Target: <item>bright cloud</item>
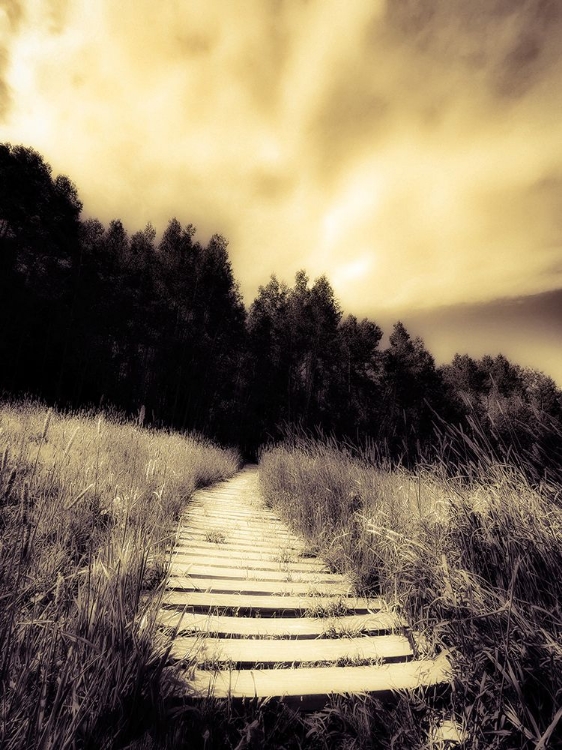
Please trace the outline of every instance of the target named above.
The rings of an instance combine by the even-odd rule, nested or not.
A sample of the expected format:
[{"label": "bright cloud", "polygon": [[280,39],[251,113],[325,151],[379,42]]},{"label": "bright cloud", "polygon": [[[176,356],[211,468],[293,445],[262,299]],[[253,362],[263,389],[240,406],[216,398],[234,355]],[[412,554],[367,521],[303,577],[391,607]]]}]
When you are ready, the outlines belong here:
[{"label": "bright cloud", "polygon": [[161,230],[172,216],[197,225],[203,240],[217,230],[229,239],[234,269],[248,300],[273,271],[288,280],[302,266],[313,275],[328,274],[345,309],[359,314],[475,302],[558,289],[562,280],[562,227],[559,208],[562,192],[561,37],[562,8],[539,0],[349,0],[239,0],[180,0],[160,4],[147,0],[3,0],[0,11],[0,139],[35,146],[59,172],[66,173],[76,181],[87,212],[105,221],[118,216],[134,231],[150,220]]}]

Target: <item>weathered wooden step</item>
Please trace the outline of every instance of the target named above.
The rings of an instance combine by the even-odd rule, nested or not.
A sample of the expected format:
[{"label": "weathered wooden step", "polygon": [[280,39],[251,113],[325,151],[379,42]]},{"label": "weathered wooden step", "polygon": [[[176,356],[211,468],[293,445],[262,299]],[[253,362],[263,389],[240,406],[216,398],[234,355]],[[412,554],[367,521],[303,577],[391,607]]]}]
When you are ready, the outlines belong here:
[{"label": "weathered wooden step", "polygon": [[189,514],[193,512],[201,513],[206,512],[235,515],[250,517],[258,517],[270,519],[279,522],[281,521],[280,514],[271,509],[267,509],[262,505],[252,505],[233,499],[228,503],[218,502],[211,498],[202,498],[199,500],[192,499],[182,512],[182,515]]},{"label": "weathered wooden step", "polygon": [[328,571],[327,566],[316,558],[306,558],[296,555],[285,556],[277,554],[244,551],[228,548],[224,548],[220,545],[210,546],[205,547],[200,544],[196,546],[186,545],[178,545],[172,559],[179,558],[196,558],[197,561],[215,565],[213,561],[228,560],[232,563],[230,567],[261,567],[257,563],[263,564],[263,569],[278,569],[281,565],[281,570],[285,566],[290,570]]},{"label": "weathered wooden step", "polygon": [[253,545],[230,542],[219,543],[200,539],[179,539],[176,548],[178,552],[185,553],[195,552],[201,557],[221,555],[221,553],[230,553],[232,560],[243,559],[248,555],[248,559],[260,559],[272,561],[292,560],[307,563],[313,562],[317,565],[326,565],[317,558],[307,556],[303,550],[289,547],[281,548],[270,545],[257,543]]},{"label": "weathered wooden step", "polygon": [[295,552],[281,555],[278,551],[274,554],[269,550],[259,551],[251,551],[232,546],[216,545],[209,546],[203,543],[193,544],[187,543],[185,544],[178,544],[172,554],[174,556],[190,558],[194,561],[215,564],[212,560],[232,560],[232,568],[241,567],[260,567],[259,563],[263,563],[264,569],[269,569],[269,564],[274,564],[275,569],[286,564],[296,565],[300,568],[314,572],[330,572],[327,566],[320,559],[304,557]]},{"label": "weathered wooden step", "polygon": [[252,568],[235,568],[231,564],[215,565],[208,564],[206,560],[202,563],[196,562],[183,562],[175,557],[169,568],[171,574],[198,576],[214,579],[216,578],[243,581],[249,580],[254,581],[260,580],[264,581],[293,582],[302,583],[307,582],[311,585],[318,584],[342,584],[349,585],[349,579],[340,573],[331,573],[276,570],[267,570]]},{"label": "weathered wooden step", "polygon": [[242,538],[222,533],[219,535],[211,533],[205,533],[185,531],[177,536],[177,544],[208,545],[214,548],[238,547],[242,549],[253,550],[260,552],[265,551],[269,551],[279,554],[283,551],[289,550],[296,554],[305,554],[309,557],[304,546],[299,543],[294,543],[289,540],[285,540],[283,544],[279,541],[276,545],[275,541],[256,538]]},{"label": "weathered wooden step", "polygon": [[283,523],[279,514],[270,510],[266,510],[262,507],[251,507],[240,503],[232,502],[227,505],[208,500],[205,502],[195,502],[191,501],[184,509],[181,514],[183,518],[195,515],[204,516],[208,514],[212,514],[222,518],[226,516],[231,517],[237,517],[244,519],[266,520],[276,523]]},{"label": "weathered wooden step", "polygon": [[185,531],[209,533],[209,531],[222,533],[226,536],[233,534],[243,535],[247,537],[255,538],[258,537],[276,541],[279,537],[288,538],[303,544],[302,540],[292,534],[287,529],[278,528],[280,529],[272,528],[266,525],[257,524],[249,522],[243,524],[239,522],[227,521],[227,522],[203,519],[187,522],[184,528]]},{"label": "weathered wooden step", "polygon": [[275,544],[278,546],[289,543],[301,547],[305,546],[302,540],[286,531],[268,531],[264,529],[247,527],[243,528],[238,524],[219,524],[200,522],[202,523],[189,523],[180,534],[188,534],[190,536],[201,535],[205,536],[209,534],[217,535],[221,535],[228,539],[234,539],[251,543],[255,541],[267,542]]},{"label": "weathered wooden step", "polygon": [[201,523],[200,524],[190,523],[180,534],[199,535],[205,536],[209,533],[217,533],[222,534],[227,538],[252,541],[258,539],[264,541],[264,540],[278,544],[282,544],[288,541],[303,548],[304,542],[286,530],[277,532],[257,529],[244,528],[234,525],[221,524],[217,525]]},{"label": "weathered wooden step", "polygon": [[314,561],[319,565],[317,558],[305,556],[303,549],[288,547],[282,548],[272,545],[257,543],[253,545],[234,542],[217,542],[209,541],[199,538],[183,538],[178,540],[176,548],[181,552],[187,552],[196,551],[199,556],[214,556],[221,553],[228,552],[232,554],[232,559],[241,559],[248,554],[250,559],[256,559],[257,555],[262,559],[275,560],[286,559],[303,561],[307,562]]},{"label": "weathered wooden step", "polygon": [[411,691],[423,687],[438,685],[451,680],[450,663],[444,654],[434,660],[414,661],[376,666],[303,668],[223,671],[213,672],[198,670],[189,681],[189,690],[197,695],[211,695],[217,698],[247,699],[252,698],[281,698],[290,703],[297,703],[302,709],[313,709],[323,706],[331,694],[383,694],[398,691]]},{"label": "weathered wooden step", "polygon": [[260,639],[193,637],[179,637],[174,640],[171,653],[172,657],[177,659],[196,658],[199,664],[205,661],[220,663],[229,662],[245,668],[249,665],[270,665],[274,664],[287,665],[309,663],[363,660],[405,661],[413,658],[413,653],[409,639],[402,635],[381,635],[342,639],[319,638],[314,640]]},{"label": "weathered wooden step", "polygon": [[226,536],[237,534],[236,535],[253,538],[260,536],[275,541],[280,537],[284,539],[289,538],[303,545],[303,541],[286,530],[273,531],[268,531],[264,529],[254,528],[249,526],[243,527],[239,524],[231,523],[209,523],[205,522],[197,523],[193,522],[188,524],[186,523],[180,531],[180,533],[200,533],[205,534],[210,531],[223,534]]},{"label": "weathered wooden step", "polygon": [[381,600],[369,600],[356,597],[326,596],[294,596],[247,594],[239,594],[175,590],[169,585],[163,604],[164,607],[182,608],[186,606],[194,611],[225,610],[234,610],[240,613],[251,613],[255,616],[269,617],[274,616],[297,617],[312,611],[320,617],[327,617],[346,612],[361,614],[367,614],[372,611],[380,610],[382,604]]},{"label": "weathered wooden step", "polygon": [[268,546],[273,547],[278,550],[282,547],[302,550],[306,549],[305,545],[298,539],[280,535],[276,539],[258,534],[241,534],[235,530],[225,531],[224,529],[208,527],[205,529],[193,529],[186,527],[177,534],[177,538],[181,540],[211,542],[215,544],[237,544],[240,546],[251,546],[258,544],[264,547]]},{"label": "weathered wooden step", "polygon": [[221,509],[217,509],[213,506],[202,505],[196,506],[190,504],[189,510],[182,514],[182,519],[199,518],[207,518],[219,521],[225,519],[236,521],[243,523],[250,521],[270,523],[280,525],[284,525],[281,519],[273,513],[267,514],[257,511],[240,511]]},{"label": "weathered wooden step", "polygon": [[284,524],[279,516],[272,512],[268,512],[257,509],[249,509],[245,510],[240,507],[232,507],[229,509],[218,507],[214,504],[210,503],[190,503],[187,509],[182,514],[182,518],[201,517],[206,518],[208,517],[220,520],[224,518],[239,520],[244,523],[246,520],[269,522],[276,524]]},{"label": "weathered wooden step", "polygon": [[160,610],[159,622],[166,627],[175,628],[179,626],[179,632],[202,633],[213,634],[220,637],[279,638],[298,638],[313,639],[321,637],[340,637],[399,632],[401,633],[405,625],[404,620],[394,613],[383,611],[367,615],[350,615],[333,618],[298,617],[294,618],[254,618]]},{"label": "weathered wooden step", "polygon": [[231,530],[226,532],[220,529],[215,529],[209,528],[205,530],[189,528],[179,533],[177,537],[179,541],[190,542],[204,542],[219,545],[233,544],[243,547],[252,547],[256,546],[273,549],[278,551],[282,548],[303,551],[305,548],[304,544],[297,539],[288,536],[270,537],[260,535],[244,534]]},{"label": "weathered wooden step", "polygon": [[221,490],[213,489],[200,490],[192,494],[192,504],[203,503],[213,503],[220,507],[230,507],[248,509],[253,507],[262,508],[263,506],[247,500],[255,490],[250,488],[249,486],[245,487],[242,486],[237,489],[233,488],[225,489]]},{"label": "weathered wooden step", "polygon": [[200,562],[206,561],[208,557],[227,557],[236,564],[236,560],[259,560],[271,562],[297,562],[304,565],[308,565],[310,570],[328,570],[324,563],[316,558],[304,556],[302,551],[288,548],[283,549],[267,546],[256,545],[252,547],[247,545],[208,542],[201,540],[180,540],[175,547],[178,554],[197,555]]},{"label": "weathered wooden step", "polygon": [[303,594],[311,596],[326,595],[333,597],[342,596],[350,596],[353,592],[349,584],[345,582],[321,583],[287,581],[258,580],[223,578],[209,578],[187,574],[182,576],[173,566],[170,570],[171,575],[167,584],[168,589],[176,591],[200,591],[220,593],[258,594],[265,595],[277,594],[281,596]]},{"label": "weathered wooden step", "polygon": [[[159,616],[161,625],[180,632],[172,647],[172,658],[192,663],[186,670],[186,689],[200,695],[208,692],[219,698],[284,697],[304,708],[323,705],[329,693],[377,692],[440,682],[447,669],[437,678],[439,662],[415,662],[404,618],[388,610],[380,599],[367,600],[347,595],[352,586],[348,578],[331,573],[325,561],[304,554],[304,544],[272,510],[261,505],[256,470],[250,470],[218,486],[196,492],[181,520],[170,565],[167,595]],[[214,669],[194,671],[193,658],[202,666],[212,665]],[[372,663],[367,667],[358,665],[367,661]]]}]

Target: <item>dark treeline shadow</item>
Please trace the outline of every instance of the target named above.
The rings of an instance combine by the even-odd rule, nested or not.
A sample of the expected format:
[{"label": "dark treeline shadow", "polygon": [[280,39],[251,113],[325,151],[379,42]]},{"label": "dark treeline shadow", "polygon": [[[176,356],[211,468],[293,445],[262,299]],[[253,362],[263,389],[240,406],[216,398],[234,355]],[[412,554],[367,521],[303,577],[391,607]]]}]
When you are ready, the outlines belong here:
[{"label": "dark treeline shadow", "polygon": [[254,458],[261,443],[282,438],[289,425],[328,434],[352,444],[375,445],[386,460],[408,464],[437,455],[456,466],[470,461],[484,449],[498,460],[515,461],[522,454],[533,480],[553,479],[562,454],[562,394],[550,378],[539,372],[519,367],[501,355],[474,360],[463,354],[439,369],[420,338],[412,338],[401,323],[395,324],[387,350],[380,350],[382,331],[374,322],[344,315],[325,276],[311,282],[302,270],[291,287],[272,276],[246,311],[234,277],[224,237],[214,235],[206,246],[195,240],[195,227],[171,220],[159,241],[151,224],[130,236],[119,219],[105,226],[95,219],[81,219],[82,206],[75,185],[65,176],[53,177],[50,167],[34,149],[0,144],[0,388],[6,395],[30,394],[61,407],[112,406],[148,424],[184,430],[195,429],[225,443],[237,444],[248,458]]}]

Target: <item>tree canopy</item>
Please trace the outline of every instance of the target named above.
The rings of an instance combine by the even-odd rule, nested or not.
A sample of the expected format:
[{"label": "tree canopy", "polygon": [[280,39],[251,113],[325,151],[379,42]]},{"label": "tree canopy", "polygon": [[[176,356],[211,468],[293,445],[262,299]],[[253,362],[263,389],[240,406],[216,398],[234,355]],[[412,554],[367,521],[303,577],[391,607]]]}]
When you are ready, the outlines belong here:
[{"label": "tree canopy", "polygon": [[311,280],[303,269],[297,273],[291,286],[272,275],[246,311],[234,275],[225,238],[215,234],[206,245],[197,241],[195,227],[172,218],[160,238],[150,224],[130,235],[118,218],[105,225],[93,218],[83,219],[77,189],[67,176],[53,176],[51,168],[34,149],[0,143],[0,389],[9,394],[32,394],[62,406],[111,405],[158,425],[199,430],[219,439],[240,444],[250,455],[265,441],[278,437],[291,426],[355,439],[374,438],[396,458],[423,455],[446,424],[473,436],[482,435],[496,450],[515,445],[538,456],[544,465],[552,453],[552,441],[562,425],[562,394],[553,381],[542,373],[517,366],[500,355],[475,360],[464,354],[456,355],[450,364],[438,368],[421,338],[412,337],[401,322],[395,323],[387,348],[381,351],[382,331],[374,321],[345,316],[326,276]]}]

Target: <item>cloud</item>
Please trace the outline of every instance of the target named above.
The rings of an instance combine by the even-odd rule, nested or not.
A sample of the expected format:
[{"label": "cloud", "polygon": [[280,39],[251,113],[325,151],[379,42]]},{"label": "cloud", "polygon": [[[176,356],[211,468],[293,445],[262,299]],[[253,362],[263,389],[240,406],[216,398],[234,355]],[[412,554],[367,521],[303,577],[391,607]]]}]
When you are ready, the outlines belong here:
[{"label": "cloud", "polygon": [[9,62],[9,58],[8,49],[11,39],[18,29],[22,14],[22,9],[20,3],[16,0],[0,0],[0,118],[5,116],[11,103],[10,89],[6,80],[6,74]]},{"label": "cloud", "polygon": [[[439,364],[451,361],[455,353],[470,352],[471,356],[479,358],[486,354],[494,355],[501,353],[522,366],[538,368],[554,379],[562,388],[562,362],[559,354],[560,342],[562,335],[562,290],[554,292],[496,301],[479,305],[464,305],[436,310],[427,310],[412,316],[405,316],[404,322],[411,335],[422,335],[426,344]],[[392,318],[380,322],[385,331],[391,330]]]},{"label": "cloud", "polygon": [[76,180],[87,212],[106,221],[119,215],[133,231],[150,220],[161,230],[172,215],[198,226],[203,240],[217,230],[229,238],[234,269],[248,300],[273,271],[289,279],[299,267],[330,277],[346,309],[358,313],[425,308],[543,292],[561,285],[562,231],[558,208],[562,187],[560,100],[562,10],[555,0],[329,0],[178,0],[157,4],[149,0],[4,1],[0,3],[0,28],[5,50],[0,59],[0,139],[36,146],[55,168]]}]

